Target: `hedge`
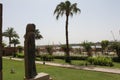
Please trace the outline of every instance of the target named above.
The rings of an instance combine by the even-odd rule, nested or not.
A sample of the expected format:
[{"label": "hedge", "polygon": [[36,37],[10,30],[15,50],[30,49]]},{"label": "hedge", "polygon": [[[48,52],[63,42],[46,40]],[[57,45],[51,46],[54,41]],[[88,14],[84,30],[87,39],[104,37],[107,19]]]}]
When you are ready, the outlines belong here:
[{"label": "hedge", "polygon": [[109,57],[89,57],[87,60],[90,64],[94,65],[107,66],[113,66],[113,63],[111,58]]},{"label": "hedge", "polygon": [[[70,59],[73,60],[85,60],[89,57],[83,56],[70,56]],[[65,56],[54,56],[55,59],[65,59]]]}]

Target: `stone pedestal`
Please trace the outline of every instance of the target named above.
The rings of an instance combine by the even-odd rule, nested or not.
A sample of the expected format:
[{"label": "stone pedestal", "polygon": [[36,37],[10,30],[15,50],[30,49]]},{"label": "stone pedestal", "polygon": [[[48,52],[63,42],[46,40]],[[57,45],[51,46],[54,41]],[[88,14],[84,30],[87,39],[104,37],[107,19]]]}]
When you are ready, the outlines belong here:
[{"label": "stone pedestal", "polygon": [[50,74],[42,73],[37,73],[39,74],[34,77],[35,78],[29,79],[23,79],[26,80],[52,80],[49,75]]}]

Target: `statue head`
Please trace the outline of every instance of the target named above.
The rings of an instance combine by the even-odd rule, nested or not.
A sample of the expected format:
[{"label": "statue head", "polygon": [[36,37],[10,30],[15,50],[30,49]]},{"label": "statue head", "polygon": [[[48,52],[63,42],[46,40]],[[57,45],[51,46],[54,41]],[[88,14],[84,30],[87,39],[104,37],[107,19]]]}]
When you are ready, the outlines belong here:
[{"label": "statue head", "polygon": [[26,31],[26,33],[31,32],[35,32],[35,24],[27,24]]}]

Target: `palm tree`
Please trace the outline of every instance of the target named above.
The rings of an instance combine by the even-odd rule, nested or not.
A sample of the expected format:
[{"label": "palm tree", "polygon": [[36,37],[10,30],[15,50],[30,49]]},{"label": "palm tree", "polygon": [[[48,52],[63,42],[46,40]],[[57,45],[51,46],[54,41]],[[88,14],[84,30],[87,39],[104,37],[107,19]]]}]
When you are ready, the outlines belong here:
[{"label": "palm tree", "polygon": [[43,38],[43,37],[40,33],[39,29],[36,29],[35,32],[35,39],[37,40]]},{"label": "palm tree", "polygon": [[66,31],[65,30],[66,34],[66,43],[67,49],[66,53],[67,57],[66,55],[66,60],[65,61],[69,63],[71,62],[70,58],[69,49],[69,45],[68,32],[68,24],[69,16],[73,16],[74,13],[77,13],[82,11],[78,8],[77,7],[77,3],[71,4],[71,2],[69,1],[64,1],[66,2],[62,2],[56,6],[56,8],[54,12],[55,15],[56,13],[56,17],[57,21],[60,15],[63,16],[65,13],[66,19],[66,23],[65,27]]},{"label": "palm tree", "polygon": [[46,50],[49,54],[50,55],[54,54],[53,53],[53,46],[51,45],[47,45],[45,48]]},{"label": "palm tree", "polygon": [[18,39],[12,39],[10,43],[15,45],[14,46],[15,48],[17,44],[21,44],[20,43]]},{"label": "palm tree", "polygon": [[103,55],[104,51],[105,50],[106,50],[106,52],[109,44],[109,41],[107,40],[102,40],[101,42],[102,52]]},{"label": "palm tree", "polygon": [[19,41],[18,39],[12,39],[10,43],[13,44],[14,44],[14,52],[13,57],[16,57],[16,51],[15,48],[16,50],[16,45],[21,43]]},{"label": "palm tree", "polygon": [[[35,39],[38,40],[43,38],[43,37],[40,33],[39,29],[35,29]],[[39,50],[38,47],[36,48],[37,56],[39,54]]]},{"label": "palm tree", "polygon": [[91,45],[93,43],[85,41],[82,43],[82,45],[87,52],[87,54],[89,57],[92,56],[91,50],[91,48],[92,50]]},{"label": "palm tree", "polygon": [[19,38],[18,34],[17,34],[15,30],[14,32],[14,28],[10,27],[4,32],[3,31],[3,36],[10,38],[9,39],[9,47],[11,47],[11,39],[14,38]]}]

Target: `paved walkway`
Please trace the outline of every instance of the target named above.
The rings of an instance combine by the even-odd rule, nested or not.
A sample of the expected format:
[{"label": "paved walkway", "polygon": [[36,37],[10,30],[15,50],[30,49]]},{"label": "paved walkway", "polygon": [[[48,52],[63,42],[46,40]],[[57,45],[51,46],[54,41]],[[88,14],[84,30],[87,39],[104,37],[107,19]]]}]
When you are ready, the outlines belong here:
[{"label": "paved walkway", "polygon": [[[92,66],[78,66],[66,64],[61,64],[49,62],[45,62],[46,65],[54,66],[68,68],[76,69],[87,70],[94,71],[105,72],[109,73],[120,74],[120,69],[104,68],[100,68]],[[24,61],[22,60],[24,59],[16,58],[12,58],[12,60]],[[43,63],[42,61],[36,61],[36,63],[40,64],[44,64]],[[11,59],[8,57],[4,57],[2,58]]]}]

